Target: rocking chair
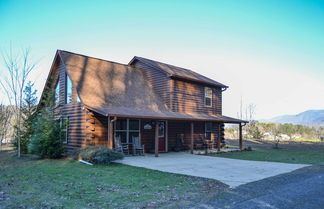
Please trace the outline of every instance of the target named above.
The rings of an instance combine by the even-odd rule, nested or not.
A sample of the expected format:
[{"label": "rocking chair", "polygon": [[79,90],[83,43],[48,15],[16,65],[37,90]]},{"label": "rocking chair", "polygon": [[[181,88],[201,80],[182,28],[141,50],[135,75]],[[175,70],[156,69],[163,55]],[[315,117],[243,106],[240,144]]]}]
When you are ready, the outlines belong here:
[{"label": "rocking chair", "polygon": [[129,146],[127,145],[123,145],[121,142],[120,136],[116,136],[115,139],[115,146],[114,150],[118,152],[121,152],[128,155],[130,154],[129,151]]},{"label": "rocking chair", "polygon": [[137,153],[141,155],[144,155],[144,145],[141,145],[141,143],[139,137],[132,137],[133,143],[133,154],[137,154]]}]

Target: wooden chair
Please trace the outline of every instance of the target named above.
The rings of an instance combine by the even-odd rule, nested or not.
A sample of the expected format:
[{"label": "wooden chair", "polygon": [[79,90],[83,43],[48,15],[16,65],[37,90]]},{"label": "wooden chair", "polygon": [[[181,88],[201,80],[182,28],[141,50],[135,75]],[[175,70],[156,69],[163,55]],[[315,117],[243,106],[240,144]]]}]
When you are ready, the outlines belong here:
[{"label": "wooden chair", "polygon": [[141,142],[139,137],[132,137],[133,145],[133,154],[137,154],[137,153],[141,155],[144,155],[144,145],[141,145]]},{"label": "wooden chair", "polygon": [[205,138],[201,136],[199,136],[198,140],[195,140],[194,147],[194,149],[205,149],[206,148],[205,143]]},{"label": "wooden chair", "polygon": [[121,143],[121,141],[120,136],[116,136],[115,139],[115,146],[114,150],[118,152],[121,152],[128,155],[130,154],[129,149],[129,147],[126,143],[126,145]]}]

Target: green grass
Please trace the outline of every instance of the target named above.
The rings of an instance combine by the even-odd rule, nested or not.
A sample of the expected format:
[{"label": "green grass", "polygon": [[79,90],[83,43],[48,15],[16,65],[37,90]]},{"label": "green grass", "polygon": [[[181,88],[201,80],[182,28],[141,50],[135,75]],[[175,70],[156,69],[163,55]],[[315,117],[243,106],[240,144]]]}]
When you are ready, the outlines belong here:
[{"label": "green grass", "polygon": [[323,141],[319,139],[305,138],[294,138],[296,139],[292,139],[292,141],[297,142],[324,142],[324,141]]},{"label": "green grass", "polygon": [[283,147],[275,150],[272,146],[268,147],[261,147],[253,148],[253,151],[234,152],[230,153],[214,154],[213,156],[219,157],[248,160],[263,161],[279,162],[290,163],[311,164],[315,164],[324,163],[324,146],[313,146],[309,147],[308,145],[302,144],[301,145],[289,146],[280,145],[279,147]]},{"label": "green grass", "polygon": [[1,146],[0,149],[0,151],[5,151],[14,150],[14,147],[12,146]]},{"label": "green grass", "polygon": [[24,156],[19,159],[15,156],[13,151],[0,152],[0,208],[78,208],[112,208],[175,207],[190,205],[207,198],[208,194],[224,190],[228,187],[217,181],[167,173],[117,164],[113,164],[108,166],[92,166],[84,165],[72,160],[42,160]]}]

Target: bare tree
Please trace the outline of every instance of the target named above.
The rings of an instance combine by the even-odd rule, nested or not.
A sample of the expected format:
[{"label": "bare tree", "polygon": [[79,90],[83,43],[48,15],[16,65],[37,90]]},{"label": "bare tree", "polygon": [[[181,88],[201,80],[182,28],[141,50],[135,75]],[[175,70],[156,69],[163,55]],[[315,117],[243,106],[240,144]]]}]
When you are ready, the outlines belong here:
[{"label": "bare tree", "polygon": [[23,102],[23,91],[25,87],[29,73],[35,68],[35,64],[29,62],[30,56],[30,49],[24,49],[21,53],[15,54],[12,53],[12,48],[11,46],[9,52],[3,54],[3,58],[5,65],[5,70],[3,71],[6,75],[1,76],[0,84],[3,88],[9,102],[14,108],[13,108],[15,119],[15,123],[17,142],[18,149],[17,150],[18,157],[20,157],[20,143],[21,137],[20,139],[21,122],[22,114],[21,110]]},{"label": "bare tree", "polygon": [[275,142],[275,148],[277,149],[279,148],[279,144],[281,139],[280,132],[280,124],[274,123],[272,123],[270,128],[272,134]]},{"label": "bare tree", "polygon": [[251,121],[249,122],[253,121],[256,113],[256,105],[252,103],[248,105],[246,109],[247,109],[248,115],[247,120]]}]

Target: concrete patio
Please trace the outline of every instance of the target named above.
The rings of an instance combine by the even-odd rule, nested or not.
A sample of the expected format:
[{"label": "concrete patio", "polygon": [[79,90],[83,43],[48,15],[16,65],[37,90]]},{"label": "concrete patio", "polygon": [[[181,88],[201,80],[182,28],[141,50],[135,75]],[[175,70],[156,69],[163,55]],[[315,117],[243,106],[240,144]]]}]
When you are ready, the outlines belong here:
[{"label": "concrete patio", "polygon": [[190,153],[180,152],[178,153],[168,153],[160,154],[158,158],[153,155],[147,154],[144,156],[138,156],[126,157],[122,160],[116,161],[116,162],[132,166],[140,167],[172,173],[208,178],[218,180],[232,187],[234,187],[251,182],[260,180],[269,177],[289,172],[309,165],[301,164],[293,164],[270,162],[253,161],[232,159],[189,154]]}]

